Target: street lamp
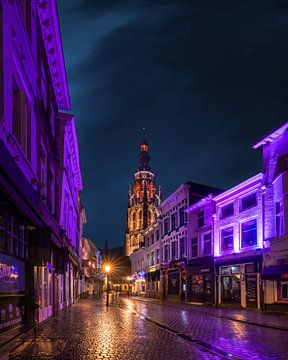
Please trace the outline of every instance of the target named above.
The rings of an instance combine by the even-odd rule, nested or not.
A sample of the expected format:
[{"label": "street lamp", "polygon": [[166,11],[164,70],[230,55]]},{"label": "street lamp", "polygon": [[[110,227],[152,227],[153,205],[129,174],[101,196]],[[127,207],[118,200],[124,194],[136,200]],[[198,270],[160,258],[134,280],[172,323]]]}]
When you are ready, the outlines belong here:
[{"label": "street lamp", "polygon": [[111,268],[109,264],[106,264],[104,267],[104,269],[106,273],[106,285],[107,283],[106,288],[106,306],[109,306],[109,296],[108,281],[108,273],[109,273]]}]

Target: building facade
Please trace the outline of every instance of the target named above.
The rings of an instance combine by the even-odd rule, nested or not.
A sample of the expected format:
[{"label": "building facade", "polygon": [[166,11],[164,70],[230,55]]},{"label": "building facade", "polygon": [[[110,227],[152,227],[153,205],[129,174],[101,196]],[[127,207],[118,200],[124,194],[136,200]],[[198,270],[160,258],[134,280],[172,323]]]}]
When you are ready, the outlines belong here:
[{"label": "building facade", "polygon": [[[134,278],[134,292],[138,295],[159,297],[159,293],[155,291],[159,277],[161,297],[165,299],[221,306],[261,309],[271,311],[288,311],[288,153],[288,122],[264,136],[252,148],[261,150],[263,155],[263,171],[235,186],[225,191],[189,182],[182,185],[162,202],[159,208],[160,214],[156,220],[144,229],[145,243],[131,255],[132,270]],[[156,234],[159,229],[160,241]],[[157,254],[158,248],[160,253],[159,261]]]},{"label": "building facade", "polygon": [[[30,326],[36,321],[40,322],[58,313],[61,307],[72,303],[77,296],[74,292],[74,283],[77,273],[80,220],[79,196],[82,186],[76,132],[73,139],[67,140],[67,147],[74,147],[77,162],[69,165],[64,169],[60,149],[67,136],[62,135],[62,125],[61,110],[70,111],[69,94],[64,62],[56,4],[55,0],[43,1],[0,1],[0,174],[0,312],[0,332],[13,326],[23,324]],[[70,234],[66,234],[62,224],[66,211],[63,207],[62,189],[65,170],[70,172],[68,181],[72,187],[74,212],[74,227]],[[71,268],[73,260],[75,265],[73,276]]]},{"label": "building facade", "polygon": [[216,284],[218,291],[217,304],[223,304],[238,305],[244,308],[253,308],[260,309],[262,301],[261,283],[263,241],[263,202],[262,179],[262,172],[253,177],[220,194],[214,198],[216,208],[214,230],[214,252],[216,275]]},{"label": "building facade", "polygon": [[150,160],[151,158],[148,151],[149,147],[147,142],[144,138],[140,145],[140,152],[138,156],[139,164],[134,176],[134,181],[133,194],[130,186],[128,190],[128,199],[127,222],[126,226],[125,249],[126,256],[129,256],[143,244],[143,230],[153,222],[159,214],[158,206],[159,206],[161,197],[160,188],[158,195],[156,194],[155,177],[150,167]]},{"label": "building facade", "polygon": [[264,310],[288,311],[288,123],[285,123],[277,129],[272,131],[257,142],[252,148],[262,150],[263,162],[263,204],[264,208],[263,223],[264,244],[263,255],[263,271],[262,275],[264,296]]}]

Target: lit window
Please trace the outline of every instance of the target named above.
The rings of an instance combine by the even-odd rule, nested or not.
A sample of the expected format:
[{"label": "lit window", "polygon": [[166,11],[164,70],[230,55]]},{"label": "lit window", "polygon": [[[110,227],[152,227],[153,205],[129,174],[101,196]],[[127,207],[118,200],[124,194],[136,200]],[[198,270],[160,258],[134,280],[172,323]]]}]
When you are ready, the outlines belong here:
[{"label": "lit window", "polygon": [[232,203],[228,204],[222,207],[221,212],[221,219],[223,219],[228,217],[234,215],[234,205],[235,204]]},{"label": "lit window", "polygon": [[221,230],[221,252],[223,252],[232,251],[234,247],[233,244],[233,227],[229,227]]},{"label": "lit window", "polygon": [[286,281],[279,281],[278,284],[278,300],[281,301],[288,301],[288,282]]},{"label": "lit window", "polygon": [[257,200],[256,193],[253,193],[253,194],[243,197],[241,201],[241,211],[243,211],[249,208],[253,207],[257,205]]},{"label": "lit window", "polygon": [[242,224],[242,228],[241,245],[242,248],[246,247],[253,246],[257,245],[257,221],[258,220],[254,219],[252,220],[251,220]]}]

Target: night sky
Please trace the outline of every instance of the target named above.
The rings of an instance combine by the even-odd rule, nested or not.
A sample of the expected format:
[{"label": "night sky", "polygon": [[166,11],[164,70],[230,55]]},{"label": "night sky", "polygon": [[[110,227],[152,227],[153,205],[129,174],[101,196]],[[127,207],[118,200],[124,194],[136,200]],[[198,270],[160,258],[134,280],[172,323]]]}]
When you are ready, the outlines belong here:
[{"label": "night sky", "polygon": [[57,0],[73,112],[76,116],[84,186],[82,200],[86,210],[88,222],[84,229],[84,234],[92,239],[96,245],[102,246],[107,238],[110,247],[124,244],[127,201],[127,185],[133,183],[133,174],[136,168],[142,126],[146,126],[152,160],[151,164],[156,176],[157,185],[161,184],[165,198],[180,185],[188,180],[222,188],[230,187],[261,171],[261,153],[250,148],[251,144],[287,119],[288,57],[288,1],[258,0],[225,1],[207,0],[132,0],[128,1],[114,0]]}]

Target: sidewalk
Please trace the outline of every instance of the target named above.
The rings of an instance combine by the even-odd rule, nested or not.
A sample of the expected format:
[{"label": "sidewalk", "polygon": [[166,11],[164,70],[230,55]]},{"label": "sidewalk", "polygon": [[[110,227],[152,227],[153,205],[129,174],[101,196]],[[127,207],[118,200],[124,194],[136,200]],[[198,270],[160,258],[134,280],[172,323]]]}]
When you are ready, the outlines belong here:
[{"label": "sidewalk", "polygon": [[261,326],[274,329],[284,330],[288,331],[288,314],[274,314],[262,312],[258,310],[248,309],[227,309],[211,307],[203,305],[187,304],[179,304],[167,301],[143,297],[134,296],[130,298],[132,298],[138,301],[154,303],[159,305],[163,304],[174,307],[179,308],[183,310],[224,319],[236,321],[246,323],[248,324]]}]

